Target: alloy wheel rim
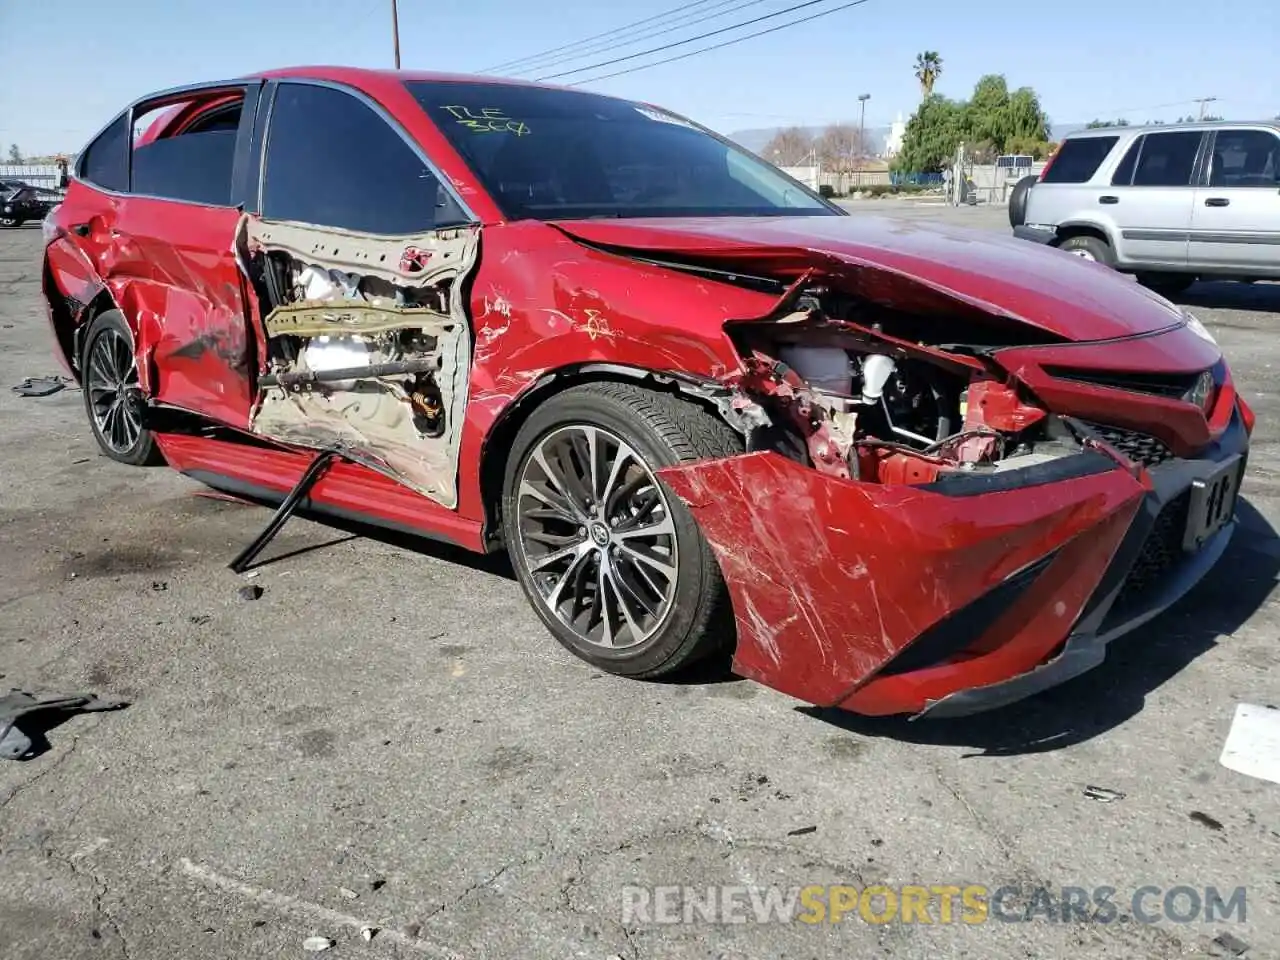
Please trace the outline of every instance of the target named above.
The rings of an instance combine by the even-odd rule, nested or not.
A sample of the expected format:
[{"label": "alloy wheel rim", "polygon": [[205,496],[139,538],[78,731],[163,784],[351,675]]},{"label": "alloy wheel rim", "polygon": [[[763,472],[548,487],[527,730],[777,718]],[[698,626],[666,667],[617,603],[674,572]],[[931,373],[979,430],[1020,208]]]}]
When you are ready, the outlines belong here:
[{"label": "alloy wheel rim", "polygon": [[672,608],[679,570],[678,546],[669,501],[650,470],[633,448],[607,429],[585,424],[562,427],[541,438],[523,465],[516,497],[516,520],[525,567],[543,605],[583,642],[612,651],[643,644],[661,628]]},{"label": "alloy wheel rim", "polygon": [[138,380],[136,363],[130,341],[117,330],[107,328],[95,339],[91,349],[85,377],[85,388],[88,392],[94,422],[99,434],[111,449],[118,453],[126,453],[136,445],[142,431],[141,420],[133,398],[137,391]]}]

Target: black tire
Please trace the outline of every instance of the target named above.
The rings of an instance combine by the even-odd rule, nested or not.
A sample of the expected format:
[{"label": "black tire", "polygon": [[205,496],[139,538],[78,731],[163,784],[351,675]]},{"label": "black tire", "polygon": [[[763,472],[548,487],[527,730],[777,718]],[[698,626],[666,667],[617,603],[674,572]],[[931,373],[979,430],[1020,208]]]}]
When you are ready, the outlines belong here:
[{"label": "black tire", "polygon": [[1078,235],[1069,237],[1058,245],[1058,249],[1079,256],[1083,259],[1090,259],[1108,267],[1114,267],[1114,253],[1107,242],[1097,237],[1089,235]]},{"label": "black tire", "polygon": [[1137,280],[1142,284],[1152,290],[1164,296],[1171,296],[1183,292],[1191,286],[1197,279],[1194,275],[1174,273],[1138,273]]},{"label": "black tire", "polygon": [[[637,645],[614,649],[586,639],[554,614],[535,581],[520,524],[518,488],[538,467],[530,466],[535,450],[582,425],[607,432],[627,444],[650,473],[664,466],[742,453],[742,438],[715,415],[682,399],[629,384],[609,382],[582,385],[565,390],[535,409],[518,433],[508,457],[503,491],[502,512],[504,533],[513,568],[534,609],[557,640],[575,655],[609,673],[638,678],[650,678],[670,674],[718,651],[734,639],[732,609],[718,563],[687,508],[668,490],[658,491],[674,531],[676,576],[667,582],[665,614],[654,622],[653,633]],[[598,573],[605,546],[597,556],[582,528],[576,532],[590,555],[582,567],[589,571],[593,562]],[[591,573],[573,578],[594,588]],[[620,574],[614,586],[614,597],[624,604],[616,584],[623,582]]]},{"label": "black tire", "polygon": [[[119,354],[121,347],[127,347],[129,360],[133,358],[133,340],[131,332],[121,313],[116,310],[109,310],[96,315],[84,336],[80,364],[83,401],[90,427],[101,451],[115,461],[134,466],[154,466],[165,462],[152,433],[139,425],[135,431],[128,417],[136,418],[140,415],[141,393],[135,389],[124,391],[119,410],[108,421],[99,412],[99,405],[115,397],[116,393],[100,388],[99,379],[104,371],[94,351],[114,350]],[[112,432],[112,424],[120,427],[120,417],[127,418],[121,433]],[[136,369],[131,378],[136,386]]]},{"label": "black tire", "polygon": [[21,226],[25,221],[21,219],[6,217],[0,217],[0,227],[7,228],[16,228]]},{"label": "black tire", "polygon": [[1038,176],[1032,175],[1021,178],[1015,185],[1010,195],[1008,209],[1011,228],[1023,225],[1026,221],[1026,209],[1030,190],[1038,181]]}]

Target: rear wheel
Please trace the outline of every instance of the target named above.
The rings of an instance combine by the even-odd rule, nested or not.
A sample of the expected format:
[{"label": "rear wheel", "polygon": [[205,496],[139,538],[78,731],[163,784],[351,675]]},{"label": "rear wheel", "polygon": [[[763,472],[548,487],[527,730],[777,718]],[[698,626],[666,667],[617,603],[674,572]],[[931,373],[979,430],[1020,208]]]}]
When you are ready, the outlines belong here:
[{"label": "rear wheel", "polygon": [[4,216],[0,216],[0,227],[18,227],[25,221],[21,219]]},{"label": "rear wheel", "polygon": [[1111,247],[1102,239],[1089,235],[1077,235],[1069,237],[1059,245],[1058,249],[1086,260],[1097,262],[1109,267],[1114,266],[1114,256]]},{"label": "rear wheel", "polygon": [[135,466],[154,465],[164,462],[152,433],[142,427],[142,402],[131,332],[119,311],[109,310],[100,314],[93,320],[85,337],[80,369],[85,407],[94,436],[102,452],[113,460]]},{"label": "rear wheel", "polygon": [[508,462],[503,499],[504,531],[513,567],[536,612],[559,642],[579,657],[614,674],[650,678],[670,673],[715,651],[733,634],[730,607],[718,564],[687,508],[655,479],[655,471],[665,466],[742,452],[739,435],[715,416],[681,399],[627,384],[603,383],[570,388],[535,410],[516,436]]}]

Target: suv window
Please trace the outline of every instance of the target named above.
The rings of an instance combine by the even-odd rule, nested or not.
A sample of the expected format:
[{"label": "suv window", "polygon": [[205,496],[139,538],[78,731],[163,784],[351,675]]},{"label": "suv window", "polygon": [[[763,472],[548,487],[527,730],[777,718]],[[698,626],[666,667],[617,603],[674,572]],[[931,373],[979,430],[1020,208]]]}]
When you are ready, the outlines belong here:
[{"label": "suv window", "polygon": [[86,148],[80,167],[80,176],[85,180],[104,189],[115,191],[126,191],[128,187],[128,120],[126,114],[119,117]]},{"label": "suv window", "polygon": [[[144,138],[133,148],[131,192],[142,195],[222,206],[231,205],[234,155],[242,101],[217,108],[176,134],[148,140],[145,135],[156,124],[165,124],[174,114],[174,107],[166,107],[141,117],[141,123],[135,125],[135,133]],[[195,102],[189,101],[178,106],[184,108]]]},{"label": "suv window", "polygon": [[467,219],[420,156],[380,115],[354,97],[334,88],[285,82],[279,86],[270,117],[262,205],[264,218],[306,222],[373,234],[392,235],[419,233]]},{"label": "suv window", "polygon": [[1257,186],[1275,188],[1280,180],[1280,139],[1273,134],[1259,130],[1223,130],[1216,133],[1209,185],[1217,187],[1244,187]]},{"label": "suv window", "polygon": [[1085,183],[1090,179],[1118,141],[1118,136],[1092,136],[1069,139],[1063,142],[1043,175],[1043,183]]},{"label": "suv window", "polygon": [[1199,131],[1183,131],[1181,132],[1155,133],[1145,135],[1132,180],[1133,186],[1190,186],[1197,153],[1203,136]]},{"label": "suv window", "polygon": [[1131,185],[1137,160],[1141,152],[1145,137],[1140,136],[1134,141],[1117,167],[1112,179],[1112,185]]}]

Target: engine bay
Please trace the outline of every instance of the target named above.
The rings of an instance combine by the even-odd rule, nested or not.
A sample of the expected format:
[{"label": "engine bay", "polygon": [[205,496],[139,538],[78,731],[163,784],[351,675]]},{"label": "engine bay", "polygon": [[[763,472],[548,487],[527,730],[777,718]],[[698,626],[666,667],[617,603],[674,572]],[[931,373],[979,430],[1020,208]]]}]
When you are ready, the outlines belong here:
[{"label": "engine bay", "polygon": [[823,288],[796,291],[789,310],[764,322],[748,321],[733,325],[731,335],[745,359],[743,372],[733,377],[740,407],[759,405],[765,421],[749,438],[750,449],[772,449],[826,473],[868,482],[925,484],[951,472],[999,472],[1027,467],[1080,452],[1085,444],[1069,424],[1045,410],[983,357],[986,342],[938,345],[907,338],[916,332],[908,317],[899,323],[894,311],[836,296],[828,299]]}]

